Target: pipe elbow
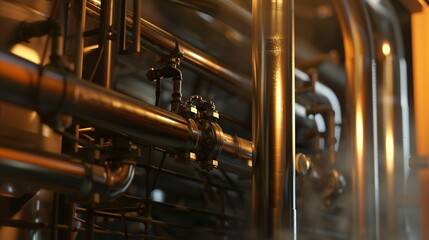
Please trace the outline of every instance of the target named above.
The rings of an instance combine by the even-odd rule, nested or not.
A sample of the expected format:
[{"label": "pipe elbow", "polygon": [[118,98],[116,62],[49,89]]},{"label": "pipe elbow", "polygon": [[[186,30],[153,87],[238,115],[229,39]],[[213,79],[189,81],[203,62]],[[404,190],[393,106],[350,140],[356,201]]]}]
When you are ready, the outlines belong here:
[{"label": "pipe elbow", "polygon": [[135,166],[134,163],[129,162],[124,164],[119,168],[113,172],[112,171],[108,185],[109,189],[118,190],[122,189],[126,190],[131,183],[134,177],[135,170]]}]

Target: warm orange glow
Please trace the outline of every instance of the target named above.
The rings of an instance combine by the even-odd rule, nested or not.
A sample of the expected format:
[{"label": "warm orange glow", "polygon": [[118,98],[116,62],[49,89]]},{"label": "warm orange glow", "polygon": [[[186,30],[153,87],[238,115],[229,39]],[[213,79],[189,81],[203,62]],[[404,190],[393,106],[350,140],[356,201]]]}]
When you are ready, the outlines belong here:
[{"label": "warm orange glow", "polygon": [[394,129],[391,128],[387,129],[385,142],[386,156],[386,163],[387,173],[389,174],[393,174],[394,168],[394,143],[393,130]]},{"label": "warm orange glow", "polygon": [[[385,54],[384,50],[386,42],[382,46],[383,50],[382,50],[386,57],[385,58],[384,70],[385,82],[384,86],[382,88],[384,99],[382,99],[382,104],[384,105],[382,114],[383,114],[385,141],[386,168],[389,180],[390,182],[393,178],[394,170],[394,141],[394,103],[394,85],[393,87],[394,80],[393,71],[394,73],[393,64],[393,58],[390,54],[390,45],[389,48],[389,54]],[[394,184],[392,182],[387,184]]]},{"label": "warm orange glow", "polygon": [[391,50],[391,48],[389,42],[385,41],[384,41],[382,45],[382,49],[383,55],[385,55],[386,56],[390,54]]},{"label": "warm orange glow", "polygon": [[33,49],[27,46],[20,44],[15,44],[11,50],[11,54],[12,53],[25,59],[34,63],[39,64],[40,62],[40,58],[37,52]]},{"label": "warm orange glow", "polygon": [[363,120],[362,107],[359,103],[357,106],[356,113],[356,145],[358,161],[359,162],[363,161],[363,144],[364,146]]},{"label": "warm orange glow", "polygon": [[415,113],[415,118],[417,150],[417,154],[420,156],[429,156],[429,96],[427,92],[429,88],[429,83],[428,79],[429,77],[427,63],[429,60],[429,33],[428,29],[429,17],[429,7],[427,4],[423,4],[424,6],[422,12],[414,13],[412,16],[412,26],[413,66]]}]

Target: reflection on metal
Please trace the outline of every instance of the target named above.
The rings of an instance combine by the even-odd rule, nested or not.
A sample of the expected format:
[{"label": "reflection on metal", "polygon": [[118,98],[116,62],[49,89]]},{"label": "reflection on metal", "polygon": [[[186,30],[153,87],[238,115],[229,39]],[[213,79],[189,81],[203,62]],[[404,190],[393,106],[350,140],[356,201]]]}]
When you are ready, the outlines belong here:
[{"label": "reflection on metal", "polygon": [[409,148],[408,101],[406,83],[407,82],[406,71],[403,67],[404,55],[402,36],[398,19],[394,10],[389,1],[384,0],[380,0],[376,3],[370,3],[367,4],[371,18],[372,27],[375,33],[374,45],[377,53],[377,91],[379,136],[378,140],[380,149],[379,171],[380,183],[380,200],[383,204],[380,207],[380,228],[384,230],[380,232],[382,239],[393,239],[397,237],[402,233],[398,227],[405,223],[401,220],[396,201],[397,197],[404,194],[405,183],[408,166],[403,166],[409,157]]},{"label": "reflection on metal", "polygon": [[[83,56],[85,44],[83,33],[84,33],[86,24],[86,5],[87,1],[86,0],[82,0],[78,11],[80,16],[78,16],[77,30],[76,47],[75,66],[75,72],[78,78],[82,78],[83,64]],[[76,1],[75,4],[77,4]]]},{"label": "reflection on metal", "polygon": [[13,48],[9,51],[12,53],[18,56],[20,56],[28,60],[37,64],[39,64],[41,60],[37,52],[33,49],[21,44],[17,44],[13,46]]},{"label": "reflection on metal", "polygon": [[254,144],[253,173],[253,227],[256,232],[255,239],[293,239],[297,238],[295,210],[295,145],[294,106],[295,100],[294,69],[293,0],[275,1],[254,0],[252,4],[253,22],[253,72],[254,76],[253,89],[253,140]]},{"label": "reflection on metal", "polygon": [[390,55],[391,49],[390,45],[388,41],[384,41],[382,44],[382,51],[383,55],[387,56]]},{"label": "reflection on metal", "polygon": [[133,3],[133,43],[134,49],[133,49],[135,53],[140,53],[141,30],[140,23],[140,18],[142,5],[142,1],[140,0],[134,0]]},{"label": "reflection on metal", "polygon": [[[26,61],[2,52],[0,56],[0,98],[31,109],[38,109],[43,112],[48,112],[60,106],[62,112],[73,116],[135,139],[151,143],[155,146],[161,146],[170,150],[191,150],[198,147],[203,142],[201,130],[195,127],[189,121],[178,115],[150,105],[126,96],[106,89],[85,81],[79,80],[72,76],[65,76],[57,72],[46,69],[40,80],[40,87],[37,89],[38,70],[37,66]],[[219,163],[219,168],[227,167],[228,169],[240,172],[244,170],[247,174],[250,170],[247,165],[247,160],[252,157],[252,145],[248,140],[224,134],[222,150],[218,157]],[[37,106],[33,94],[28,94],[40,91],[39,98]]]},{"label": "reflection on metal", "polygon": [[354,224],[353,237],[356,239],[380,239],[379,213],[378,184],[378,163],[376,117],[376,103],[375,99],[376,87],[376,83],[374,71],[374,62],[373,41],[367,12],[363,2],[359,0],[333,0],[341,25],[344,43],[345,53],[345,64],[347,77],[346,92],[346,100],[347,110],[344,117],[349,121],[344,123],[346,125],[344,129],[348,130],[347,136],[353,136],[349,141],[348,152],[346,157],[353,165],[353,188]]},{"label": "reflection on metal", "polygon": [[[0,176],[4,179],[12,180],[18,183],[26,184],[30,183],[35,187],[44,188],[84,198],[89,197],[95,197],[99,199],[92,199],[97,202],[102,198],[108,198],[117,197],[119,193],[123,193],[131,183],[134,176],[134,165],[130,163],[123,163],[119,169],[107,173],[104,166],[91,165],[72,159],[64,159],[64,157],[45,154],[34,152],[27,152],[20,149],[16,149],[0,147]],[[93,196],[93,194],[98,194],[98,196]]]},{"label": "reflection on metal", "polygon": [[[246,26],[251,27],[252,21],[252,16],[250,12],[243,8],[232,0],[208,0],[204,1],[196,0],[170,0],[170,2],[192,8],[203,13],[208,14],[208,16],[213,16],[217,18],[215,19],[220,19],[227,23],[228,23],[233,19],[232,21],[237,20],[241,22]],[[223,11],[219,11],[220,8]]]},{"label": "reflection on metal", "polygon": [[114,31],[114,16],[115,0],[106,0],[101,2],[101,19],[100,23],[102,31],[100,42],[102,43],[100,45],[102,50],[103,62],[102,67],[103,65],[102,77],[104,86],[108,89],[112,89],[112,85],[113,63],[112,64],[113,58],[113,41],[115,32]]}]

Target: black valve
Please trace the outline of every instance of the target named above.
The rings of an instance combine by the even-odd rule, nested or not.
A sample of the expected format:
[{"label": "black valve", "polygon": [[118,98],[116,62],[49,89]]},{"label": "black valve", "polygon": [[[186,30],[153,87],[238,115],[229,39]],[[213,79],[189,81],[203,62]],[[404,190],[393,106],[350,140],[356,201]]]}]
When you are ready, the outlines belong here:
[{"label": "black valve", "polygon": [[179,45],[177,39],[174,51],[168,55],[162,56],[162,62],[166,65],[162,68],[150,68],[146,74],[147,78],[151,81],[157,81],[156,99],[156,105],[159,105],[160,89],[160,81],[164,78],[171,78],[173,82],[173,89],[171,105],[171,112],[179,113],[182,100],[182,81],[183,79],[181,71],[178,68],[184,55],[184,52],[179,51]]}]

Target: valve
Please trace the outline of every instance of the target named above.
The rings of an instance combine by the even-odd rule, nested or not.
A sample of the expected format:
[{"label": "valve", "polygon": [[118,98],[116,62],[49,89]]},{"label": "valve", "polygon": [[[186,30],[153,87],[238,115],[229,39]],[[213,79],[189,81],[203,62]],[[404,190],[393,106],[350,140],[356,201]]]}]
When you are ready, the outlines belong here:
[{"label": "valve", "polygon": [[173,89],[171,105],[171,111],[175,113],[179,113],[182,102],[182,81],[183,79],[181,71],[178,68],[184,55],[184,52],[179,51],[179,45],[177,39],[176,41],[175,50],[171,54],[167,55],[161,57],[161,62],[165,63],[165,66],[162,68],[151,68],[147,71],[146,76],[150,81],[157,81],[156,99],[157,99],[156,105],[160,104],[159,103],[160,91],[160,81],[164,78],[171,78],[173,82]]}]

